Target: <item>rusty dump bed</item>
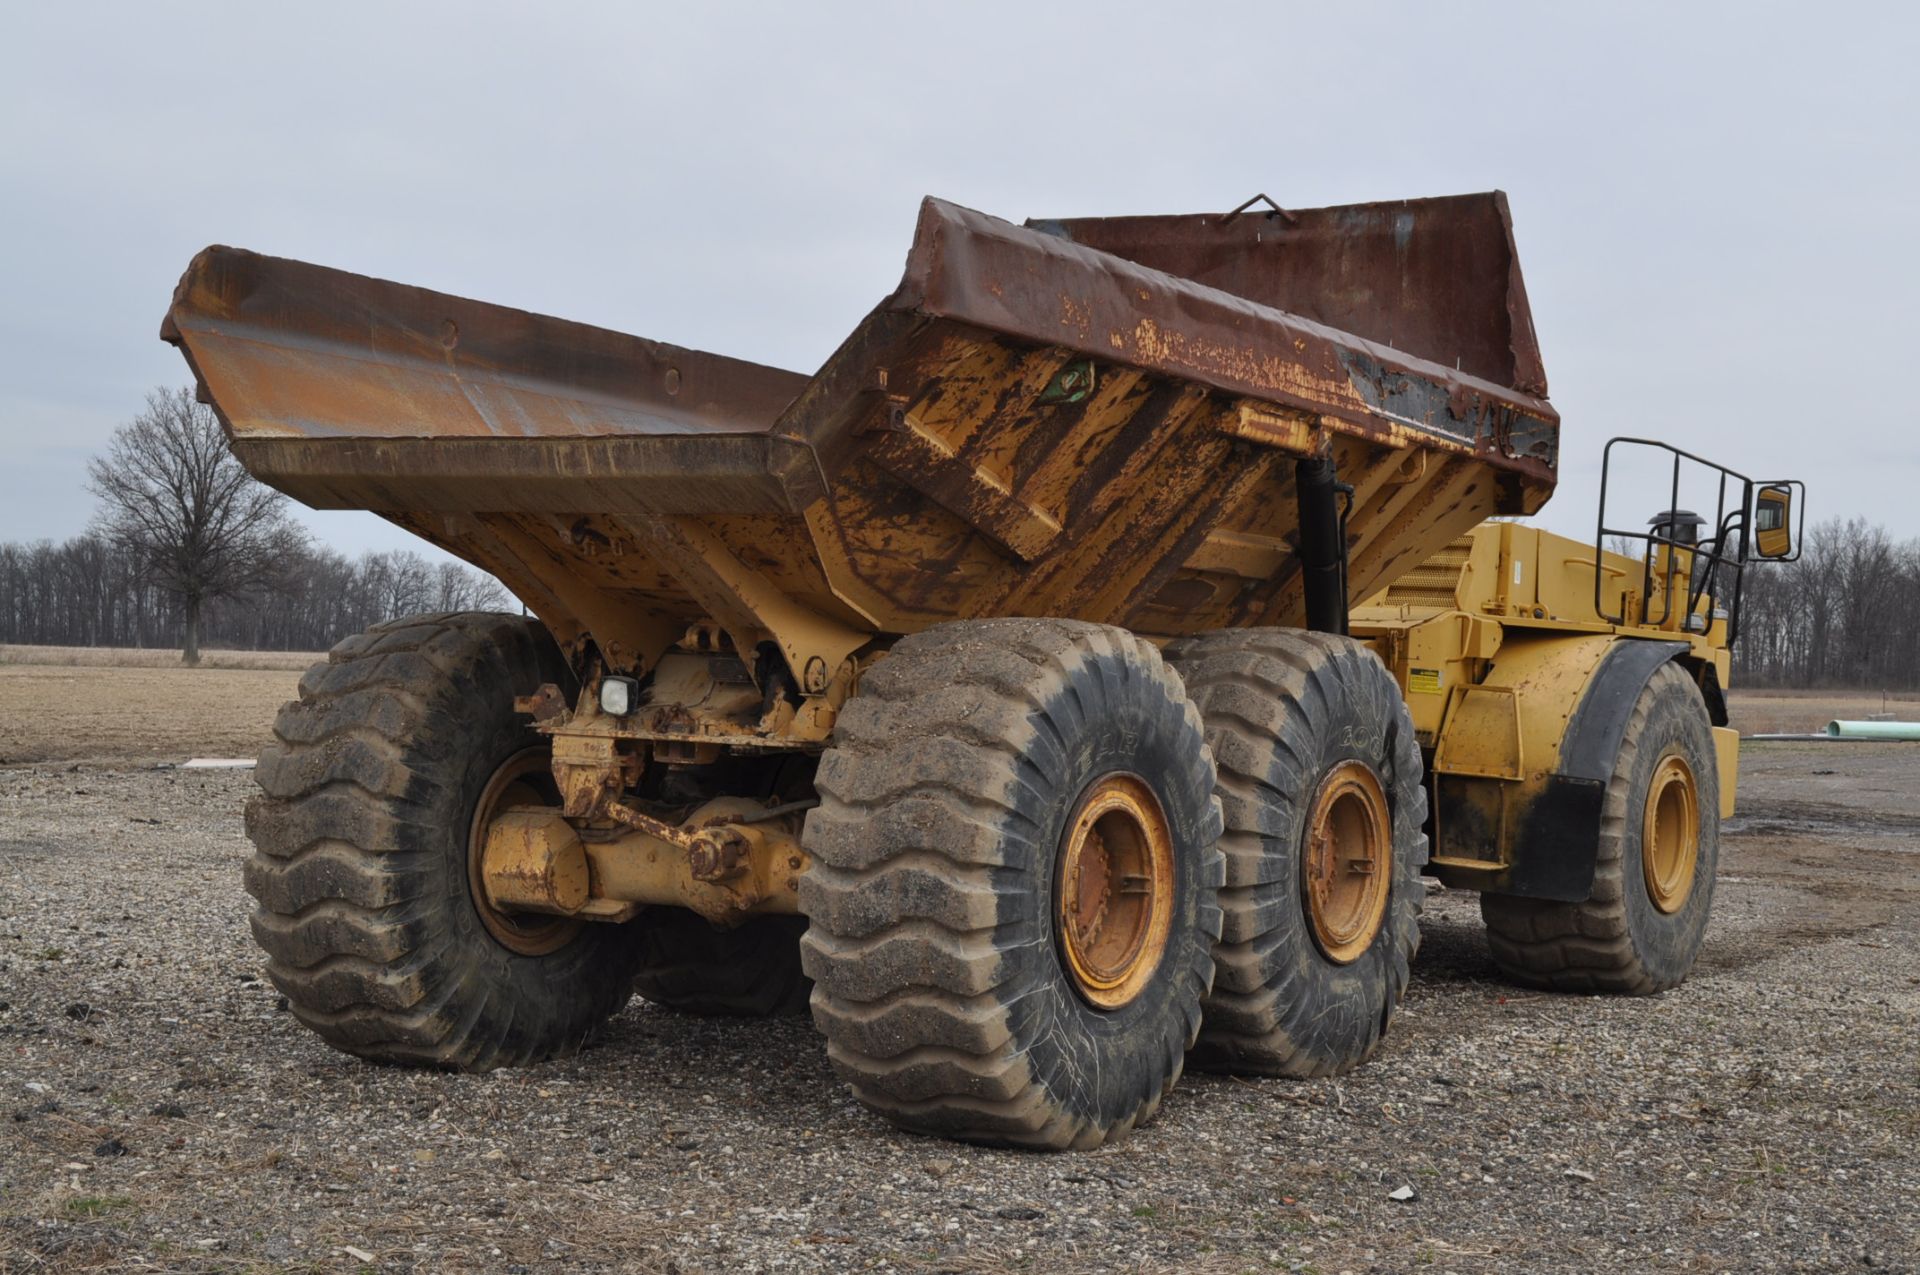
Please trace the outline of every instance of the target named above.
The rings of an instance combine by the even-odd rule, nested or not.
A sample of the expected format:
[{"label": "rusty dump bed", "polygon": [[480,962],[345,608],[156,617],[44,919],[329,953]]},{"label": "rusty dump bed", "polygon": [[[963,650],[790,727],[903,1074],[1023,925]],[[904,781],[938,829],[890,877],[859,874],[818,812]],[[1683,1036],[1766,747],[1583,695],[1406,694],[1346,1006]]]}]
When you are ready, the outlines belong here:
[{"label": "rusty dump bed", "polygon": [[215,246],[198,255],[180,283],[162,333],[183,350],[248,469],[313,507],[372,509],[500,577],[570,645],[591,637],[618,669],[648,665],[695,620],[838,630],[845,646],[962,617],[1051,614],[1115,623],[1152,635],[1304,620],[1293,460],[1329,451],[1349,484],[1350,596],[1361,599],[1490,515],[1532,513],[1554,485],[1557,433],[1501,193],[1301,211],[1010,223],[937,200],[924,201],[903,280],[812,377],[339,271]]}]

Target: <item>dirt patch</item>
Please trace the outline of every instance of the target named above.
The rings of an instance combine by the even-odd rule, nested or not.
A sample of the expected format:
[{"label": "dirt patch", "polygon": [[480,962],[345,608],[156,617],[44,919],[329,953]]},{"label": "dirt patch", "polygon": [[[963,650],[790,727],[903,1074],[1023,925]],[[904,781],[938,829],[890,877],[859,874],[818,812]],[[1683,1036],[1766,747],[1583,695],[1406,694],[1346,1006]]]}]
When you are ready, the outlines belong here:
[{"label": "dirt patch", "polygon": [[1845,741],[1837,742],[1743,740],[1741,747],[1739,806],[1732,828],[1750,831],[1750,825],[1768,820],[1788,825],[1775,831],[1811,830],[1793,824],[1796,817],[1823,819],[1823,831],[1850,845],[1849,838],[1872,835],[1920,823],[1920,743]]}]

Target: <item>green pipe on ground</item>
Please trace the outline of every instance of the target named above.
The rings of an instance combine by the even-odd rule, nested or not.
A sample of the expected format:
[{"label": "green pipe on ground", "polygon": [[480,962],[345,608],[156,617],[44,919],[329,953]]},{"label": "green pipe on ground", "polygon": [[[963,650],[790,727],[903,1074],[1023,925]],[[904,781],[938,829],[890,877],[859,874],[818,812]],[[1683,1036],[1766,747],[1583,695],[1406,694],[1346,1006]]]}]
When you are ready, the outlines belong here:
[{"label": "green pipe on ground", "polygon": [[1880,740],[1905,740],[1920,741],[1920,722],[1833,720],[1826,725],[1825,732],[1829,737],[1842,738]]}]

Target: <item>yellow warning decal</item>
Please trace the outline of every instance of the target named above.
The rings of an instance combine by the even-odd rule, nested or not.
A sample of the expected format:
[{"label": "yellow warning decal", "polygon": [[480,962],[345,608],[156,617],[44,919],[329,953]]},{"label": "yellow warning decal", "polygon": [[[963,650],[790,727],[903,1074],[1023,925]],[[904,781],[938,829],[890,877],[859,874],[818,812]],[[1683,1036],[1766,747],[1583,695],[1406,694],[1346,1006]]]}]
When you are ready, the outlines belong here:
[{"label": "yellow warning decal", "polygon": [[1438,694],[1443,690],[1441,670],[1414,667],[1409,669],[1408,678],[1408,693]]}]

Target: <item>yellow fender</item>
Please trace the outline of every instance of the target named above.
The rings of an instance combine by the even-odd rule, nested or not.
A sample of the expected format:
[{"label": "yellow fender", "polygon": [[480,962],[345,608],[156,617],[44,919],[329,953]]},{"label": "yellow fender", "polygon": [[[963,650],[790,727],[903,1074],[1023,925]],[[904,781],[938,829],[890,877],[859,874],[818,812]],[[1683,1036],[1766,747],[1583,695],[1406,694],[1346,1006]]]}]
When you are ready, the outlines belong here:
[{"label": "yellow fender", "polygon": [[[1548,634],[1509,630],[1484,681],[1451,689],[1433,755],[1434,851],[1429,870],[1450,886],[1578,903],[1591,894],[1605,792],[1632,708],[1657,668],[1691,650],[1685,641],[1645,640],[1606,634]],[[1731,813],[1737,766],[1737,735],[1728,729],[1714,728],[1723,817]]]}]

